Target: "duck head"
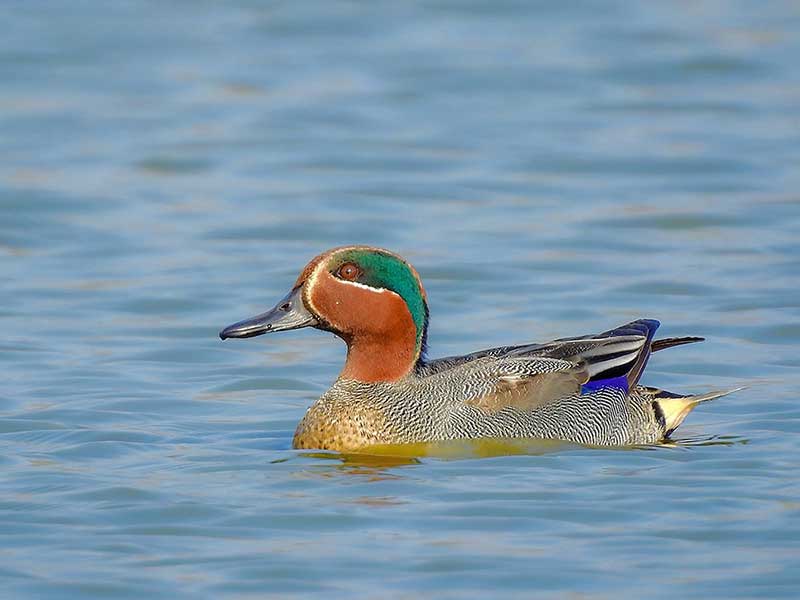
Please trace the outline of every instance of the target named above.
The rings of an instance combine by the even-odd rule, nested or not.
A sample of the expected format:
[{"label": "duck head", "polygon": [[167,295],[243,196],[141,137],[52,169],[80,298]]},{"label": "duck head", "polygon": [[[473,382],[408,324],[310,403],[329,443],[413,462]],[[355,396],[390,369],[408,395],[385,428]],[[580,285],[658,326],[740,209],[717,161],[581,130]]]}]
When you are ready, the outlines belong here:
[{"label": "duck head", "polygon": [[267,333],[309,327],[330,331],[346,341],[348,351],[345,365],[340,378],[369,382],[396,381],[408,375],[424,355],[428,320],[427,298],[419,276],[413,267],[398,255],[383,249],[366,246],[349,246],[330,250],[316,257],[303,269],[290,292],[269,311],[226,327],[219,335],[221,339],[251,337]]}]

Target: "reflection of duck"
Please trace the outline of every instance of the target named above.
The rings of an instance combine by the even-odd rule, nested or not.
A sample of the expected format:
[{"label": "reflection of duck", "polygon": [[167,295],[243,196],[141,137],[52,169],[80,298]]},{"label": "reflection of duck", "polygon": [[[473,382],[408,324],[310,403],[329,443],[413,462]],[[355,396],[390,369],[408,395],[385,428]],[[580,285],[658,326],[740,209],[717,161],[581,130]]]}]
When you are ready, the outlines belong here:
[{"label": "reflection of duck", "polygon": [[688,337],[652,340],[660,322],[644,318],[597,335],[562,339],[547,343],[495,348],[464,355],[432,360],[425,359],[428,310],[425,292],[416,270],[397,254],[365,245],[331,249],[312,260],[303,270],[289,294],[270,311],[224,328],[219,337],[250,337],[270,332],[311,326],[338,334],[348,345],[347,361],[337,381],[308,411],[295,432],[294,447],[354,451],[370,446],[487,438],[550,438],[597,445],[655,444],[669,435],[698,403],[726,394],[720,391],[698,396],[682,396],[637,384],[651,352],[703,339]]}]

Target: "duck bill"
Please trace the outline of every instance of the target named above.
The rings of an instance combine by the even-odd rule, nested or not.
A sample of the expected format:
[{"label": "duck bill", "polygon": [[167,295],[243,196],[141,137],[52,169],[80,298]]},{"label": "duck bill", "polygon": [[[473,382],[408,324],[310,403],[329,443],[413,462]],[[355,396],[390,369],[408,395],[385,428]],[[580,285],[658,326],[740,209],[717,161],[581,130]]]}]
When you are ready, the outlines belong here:
[{"label": "duck bill", "polygon": [[251,318],[240,321],[229,326],[222,330],[219,335],[222,340],[229,338],[249,338],[271,332],[283,331],[318,325],[318,321],[306,308],[302,299],[302,285],[293,290],[277,303],[275,307],[268,311]]}]

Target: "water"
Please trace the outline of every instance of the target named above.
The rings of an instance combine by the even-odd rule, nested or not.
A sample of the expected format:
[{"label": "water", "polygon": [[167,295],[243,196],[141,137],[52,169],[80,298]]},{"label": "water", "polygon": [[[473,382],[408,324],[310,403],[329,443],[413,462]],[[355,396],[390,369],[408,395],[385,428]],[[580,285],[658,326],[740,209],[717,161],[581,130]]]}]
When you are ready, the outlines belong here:
[{"label": "water", "polygon": [[[800,14],[793,2],[625,3],[265,3],[241,2],[6,2],[0,44],[0,339],[0,596],[11,598],[475,597],[795,597],[800,583],[800,410],[797,403],[800,329],[800,71]],[[334,244],[377,243],[402,253],[420,269],[431,301],[431,356],[599,331],[640,316],[662,319],[662,335],[705,335],[708,342],[659,353],[651,362],[644,382],[683,393],[748,385],[749,389],[697,409],[680,430],[675,447],[618,451],[551,445],[407,460],[371,459],[290,450],[291,435],[304,410],[336,378],[345,348],[330,335],[311,330],[223,343],[215,336],[222,326],[265,309],[284,294],[308,258]]]}]

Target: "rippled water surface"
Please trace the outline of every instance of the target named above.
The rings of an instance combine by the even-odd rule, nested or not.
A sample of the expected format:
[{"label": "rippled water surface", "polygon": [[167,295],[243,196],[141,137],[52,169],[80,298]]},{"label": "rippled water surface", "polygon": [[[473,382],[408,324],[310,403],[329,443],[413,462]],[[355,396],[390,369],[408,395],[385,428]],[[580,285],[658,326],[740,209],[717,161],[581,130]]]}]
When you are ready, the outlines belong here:
[{"label": "rippled water surface", "polygon": [[[795,2],[591,2],[269,3],[241,2],[7,2],[0,45],[0,342],[0,595],[11,598],[502,597],[677,597],[796,598],[800,587],[799,374],[800,310],[800,12]],[[426,284],[431,306],[431,356],[599,331],[638,317],[660,318],[664,335],[704,335],[709,341],[657,354],[643,381],[679,392],[750,386],[693,412],[670,448],[605,450],[558,444],[456,449],[414,460],[368,458],[292,451],[291,433],[307,407],[336,378],[345,347],[331,335],[310,330],[222,343],[219,328],[271,306],[289,287],[306,261],[325,248],[357,241],[391,247],[416,264]]]}]

